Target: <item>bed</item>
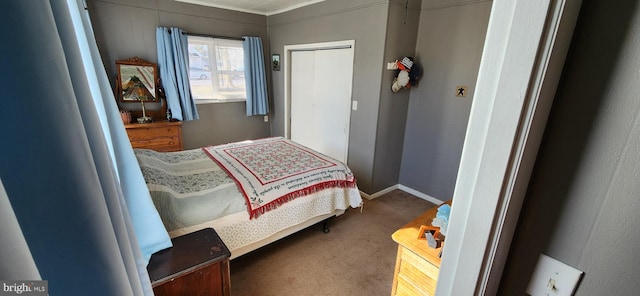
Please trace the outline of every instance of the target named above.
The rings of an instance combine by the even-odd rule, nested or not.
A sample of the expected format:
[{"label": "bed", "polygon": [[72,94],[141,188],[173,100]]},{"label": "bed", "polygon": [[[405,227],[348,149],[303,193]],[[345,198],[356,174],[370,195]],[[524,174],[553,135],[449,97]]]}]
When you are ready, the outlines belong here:
[{"label": "bed", "polygon": [[361,207],[362,200],[353,175],[349,168],[343,163],[282,137],[275,137],[250,141],[245,141],[176,152],[158,152],[147,149],[133,149],[155,205],[171,238],[209,227],[214,228],[230,250],[233,259],[312,225],[342,214],[349,208]]}]

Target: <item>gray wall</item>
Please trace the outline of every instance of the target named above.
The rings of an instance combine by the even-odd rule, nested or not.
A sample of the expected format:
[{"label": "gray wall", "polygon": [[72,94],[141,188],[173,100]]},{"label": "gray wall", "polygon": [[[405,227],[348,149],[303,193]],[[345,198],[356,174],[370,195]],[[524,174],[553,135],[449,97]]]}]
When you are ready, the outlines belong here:
[{"label": "gray wall", "polygon": [[[452,197],[473,96],[492,3],[488,1],[445,1],[423,0],[419,28],[416,57],[424,69],[424,73],[417,87],[411,89],[399,183],[441,200],[446,200]],[[465,85],[469,87],[467,97],[455,97],[455,89],[457,85]]]},{"label": "gray wall", "polygon": [[[249,35],[263,37],[267,59],[271,54],[283,54],[284,45],[355,39],[356,43],[354,66],[353,99],[359,102],[357,111],[351,111],[348,163],[358,179],[360,189],[370,194],[399,183],[443,200],[449,198],[454,184],[490,7],[490,2],[459,0],[453,3],[434,0],[409,0],[409,9],[405,12],[405,0],[358,0],[348,1],[330,0],[269,17],[182,3],[169,0],[141,0],[132,2],[123,0],[89,0],[89,8],[98,44],[111,79],[115,77],[115,60],[138,56],[156,63],[155,27],[160,26],[176,26],[188,32],[229,36]],[[270,123],[264,123],[262,117],[245,117],[244,103],[198,104],[201,120],[185,122],[183,130],[185,149],[261,137],[284,135],[283,111],[284,107],[284,71],[266,71],[272,82]],[[405,56],[413,56],[425,72],[418,86],[394,94],[389,90],[396,72],[385,70],[386,63]],[[453,88],[458,84],[470,85],[470,96],[465,99],[452,98]]]},{"label": "gray wall", "polygon": [[[284,45],[324,42],[355,39],[354,75],[352,99],[358,101],[358,110],[351,112],[348,164],[356,176],[359,188],[365,192],[371,192],[373,164],[376,142],[376,129],[378,122],[378,116],[382,75],[388,7],[388,1],[378,0],[356,0],[352,1],[328,0],[324,2],[268,17],[271,54],[283,54]],[[272,113],[272,135],[284,135],[284,71],[272,72],[273,78],[274,109]]]},{"label": "gray wall", "polygon": [[575,295],[638,295],[640,288],[640,259],[638,246],[640,242],[640,205],[638,198],[640,186],[640,103],[638,96],[640,89],[638,70],[640,66],[640,7],[634,0],[608,2],[598,1],[584,1],[563,74],[525,202],[502,281],[502,295],[523,295],[539,253],[544,253],[586,272]]},{"label": "gray wall", "polygon": [[[391,86],[397,71],[383,70],[379,106],[372,183],[372,191],[375,192],[394,185],[398,184],[400,171],[408,106],[410,93],[410,89],[404,89],[396,93],[391,92]],[[384,57],[382,69],[386,67],[386,62],[392,62],[406,56],[415,57],[416,43],[420,18],[421,1],[410,1],[407,9],[405,12],[405,1],[390,1],[388,16]]]},{"label": "gray wall", "polygon": [[[88,0],[88,6],[98,45],[108,74],[113,86],[115,75],[115,60],[126,59],[134,55],[157,64],[155,29],[159,26],[182,28],[185,32],[236,37],[245,36],[257,36],[262,38],[265,51],[268,51],[268,39],[267,20],[264,16],[182,3],[170,0],[140,0],[136,1],[120,0]],[[225,143],[242,139],[252,139],[270,136],[270,124],[264,122],[262,116],[250,117],[245,116],[245,102],[202,104],[197,105],[201,120],[186,122],[183,126],[184,149],[196,148],[201,146]]]}]

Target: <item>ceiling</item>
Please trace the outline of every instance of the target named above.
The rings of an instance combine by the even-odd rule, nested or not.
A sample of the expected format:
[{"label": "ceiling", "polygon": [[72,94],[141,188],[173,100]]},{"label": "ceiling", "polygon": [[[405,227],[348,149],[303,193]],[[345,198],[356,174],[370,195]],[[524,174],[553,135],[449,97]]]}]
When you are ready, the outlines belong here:
[{"label": "ceiling", "polygon": [[174,0],[176,1],[226,9],[250,13],[265,15],[271,15],[281,13],[301,7],[325,1],[326,0]]}]

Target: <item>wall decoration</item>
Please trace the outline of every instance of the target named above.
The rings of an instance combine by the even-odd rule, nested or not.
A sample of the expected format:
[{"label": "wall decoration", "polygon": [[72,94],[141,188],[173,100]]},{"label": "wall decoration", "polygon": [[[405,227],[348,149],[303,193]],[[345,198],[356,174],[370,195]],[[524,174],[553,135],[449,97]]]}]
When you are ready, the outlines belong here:
[{"label": "wall decoration", "polygon": [[272,57],[272,70],[275,71],[280,71],[280,55],[278,54],[273,54]]},{"label": "wall decoration", "polygon": [[416,86],[420,77],[422,74],[422,70],[418,64],[413,61],[415,60],[411,57],[405,57],[397,62],[396,60],[397,67],[392,65],[386,66],[390,69],[396,69],[396,76],[393,81],[392,86],[392,91],[395,93],[402,89],[408,89],[412,86]]}]

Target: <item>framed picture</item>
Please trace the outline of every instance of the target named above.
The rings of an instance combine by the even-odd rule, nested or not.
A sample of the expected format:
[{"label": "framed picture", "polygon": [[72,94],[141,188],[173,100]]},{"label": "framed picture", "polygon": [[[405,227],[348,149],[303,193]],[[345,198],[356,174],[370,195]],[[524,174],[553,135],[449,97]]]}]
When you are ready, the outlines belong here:
[{"label": "framed picture", "polygon": [[280,55],[278,54],[273,54],[272,57],[272,70],[275,71],[280,71]]},{"label": "framed picture", "polygon": [[126,60],[116,60],[117,76],[116,95],[120,102],[140,102],[141,98],[149,102],[159,102],[157,85],[159,80],[157,69],[157,64],[149,62],[137,57],[133,57]]}]

